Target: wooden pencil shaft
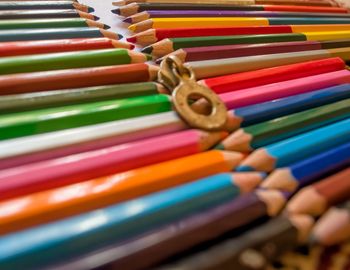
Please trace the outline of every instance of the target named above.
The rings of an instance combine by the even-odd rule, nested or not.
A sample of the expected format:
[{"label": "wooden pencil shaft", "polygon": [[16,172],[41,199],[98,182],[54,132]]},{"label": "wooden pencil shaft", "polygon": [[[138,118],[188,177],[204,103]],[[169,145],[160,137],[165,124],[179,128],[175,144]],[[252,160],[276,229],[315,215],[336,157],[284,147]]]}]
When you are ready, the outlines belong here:
[{"label": "wooden pencil shaft", "polygon": [[56,28],[61,27],[59,28],[70,27],[89,27],[89,23],[86,19],[80,18],[62,18],[60,19],[31,19],[9,20],[1,20],[0,23],[0,29],[2,30],[21,29],[46,28]]},{"label": "wooden pencil shaft", "polygon": [[[47,18],[45,19],[56,18],[77,18],[81,17],[82,12],[80,12],[74,9],[70,10],[61,9],[57,10],[58,9],[54,10],[29,10],[17,11],[19,10],[13,11],[15,10],[9,11],[0,11],[0,19],[4,20],[15,19],[33,19],[37,18],[37,19],[41,18],[42,19]],[[88,16],[88,14],[84,14],[89,18],[93,19],[95,17],[92,15]]]},{"label": "wooden pencil shaft", "polygon": [[[14,1],[8,2],[0,1],[0,10],[33,10],[33,9],[37,10],[58,9],[76,9],[74,8],[80,9],[78,8],[83,5],[79,4],[77,6],[77,2],[65,1],[54,2],[52,1]],[[88,8],[86,5],[86,11],[95,11],[91,8]]]}]

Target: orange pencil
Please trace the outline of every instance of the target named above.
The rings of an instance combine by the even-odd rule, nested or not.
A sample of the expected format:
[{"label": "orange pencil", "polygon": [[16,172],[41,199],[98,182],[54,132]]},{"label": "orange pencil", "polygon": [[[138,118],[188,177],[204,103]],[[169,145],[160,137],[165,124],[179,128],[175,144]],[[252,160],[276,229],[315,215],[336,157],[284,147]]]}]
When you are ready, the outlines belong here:
[{"label": "orange pencil", "polygon": [[106,177],[95,179],[85,182],[43,192],[37,193],[12,200],[5,201],[0,204],[0,234],[3,234],[54,220],[88,211],[127,200],[199,179],[217,173],[228,172],[235,168],[244,157],[242,153],[218,151],[215,150],[198,154],[132,170]]}]

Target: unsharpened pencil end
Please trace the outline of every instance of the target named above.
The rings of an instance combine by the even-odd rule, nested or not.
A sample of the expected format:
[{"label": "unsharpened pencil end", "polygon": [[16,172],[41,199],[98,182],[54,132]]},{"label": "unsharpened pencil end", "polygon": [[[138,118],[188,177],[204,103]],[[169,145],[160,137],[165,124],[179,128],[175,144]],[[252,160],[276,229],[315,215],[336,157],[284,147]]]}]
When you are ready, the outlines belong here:
[{"label": "unsharpened pencil end", "polygon": [[128,24],[132,23],[132,19],[129,17],[128,17],[124,19],[123,20],[124,23],[130,23]]},{"label": "unsharpened pencil end", "polygon": [[107,30],[111,28],[109,25],[104,24],[104,25],[103,29]]},{"label": "unsharpened pencil end", "polygon": [[240,172],[250,172],[255,171],[254,168],[253,168],[249,166],[241,165],[243,166],[238,166],[235,170],[235,171]]},{"label": "unsharpened pencil end", "polygon": [[127,40],[127,41],[132,43],[136,43],[137,41],[136,37],[130,37],[125,39]]},{"label": "unsharpened pencil end", "polygon": [[153,47],[152,46],[148,46],[144,48],[143,47],[142,52],[147,54],[151,54],[153,50]]},{"label": "unsharpened pencil end", "polygon": [[114,9],[110,11],[115,14],[120,15],[120,9],[118,8],[119,9]]}]

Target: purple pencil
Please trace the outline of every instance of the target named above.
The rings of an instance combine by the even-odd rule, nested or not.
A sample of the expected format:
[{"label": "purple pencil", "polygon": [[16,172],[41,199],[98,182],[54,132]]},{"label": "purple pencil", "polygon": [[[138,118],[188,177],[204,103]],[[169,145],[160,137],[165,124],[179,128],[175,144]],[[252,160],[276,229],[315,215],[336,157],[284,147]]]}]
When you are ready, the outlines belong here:
[{"label": "purple pencil", "polygon": [[83,269],[87,266],[92,267],[99,267],[108,265],[112,269],[127,269],[131,270],[142,269],[148,269],[153,265],[177,253],[195,246],[206,241],[211,240],[229,231],[239,228],[267,215],[272,217],[278,214],[285,204],[287,199],[290,194],[277,191],[273,191],[267,190],[254,193],[248,193],[232,201],[217,207],[179,221],[155,231],[149,233],[139,238],[118,246],[108,248],[66,264],[50,269],[53,270],[76,269]]},{"label": "purple pencil", "polygon": [[[271,43],[251,44],[225,45],[218,46],[196,47],[179,49],[170,54],[176,56],[184,62],[228,58],[249,56],[269,54],[273,54],[293,52],[317,50],[336,48],[349,47],[350,45],[350,39],[343,40],[323,41],[306,41],[284,42]],[[162,57],[155,62],[160,63],[163,59]]]},{"label": "purple pencil", "polygon": [[350,18],[350,14],[321,13],[310,13],[290,12],[268,11],[245,11],[223,10],[149,10],[142,12],[138,13],[124,19],[124,23],[136,23],[152,18],[166,18],[189,17],[319,17]]}]

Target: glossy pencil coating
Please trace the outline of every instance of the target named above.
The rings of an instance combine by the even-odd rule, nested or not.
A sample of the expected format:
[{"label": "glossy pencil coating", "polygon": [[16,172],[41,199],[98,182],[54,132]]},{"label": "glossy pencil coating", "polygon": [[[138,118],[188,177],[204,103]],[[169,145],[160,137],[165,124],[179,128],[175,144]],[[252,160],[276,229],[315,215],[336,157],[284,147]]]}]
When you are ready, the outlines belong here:
[{"label": "glossy pencil coating", "polygon": [[94,9],[85,5],[77,3],[78,2],[64,1],[54,1],[56,2],[50,1],[1,1],[0,4],[0,10],[39,10],[44,9],[42,10],[53,9],[76,9],[81,10],[85,12],[92,12],[95,10]]},{"label": "glossy pencil coating", "polygon": [[[324,59],[302,62],[288,65],[284,65],[257,70],[221,76],[205,79],[198,82],[208,87],[216,93],[219,94],[229,92],[246,88],[258,86],[290,80],[315,75],[335,71],[345,69],[345,62],[339,58],[328,58]],[[254,77],[254,80],[250,79]]]},{"label": "glossy pencil coating", "polygon": [[260,147],[280,141],[288,138],[338,121],[350,117],[350,99],[346,99],[344,100],[296,113],[267,121],[240,129],[234,132],[218,145],[217,149],[234,151],[249,152]]},{"label": "glossy pencil coating", "polygon": [[[240,194],[240,188],[235,182],[237,178],[241,180],[243,176],[232,174],[218,174],[197,181],[143,197],[138,198],[121,204],[111,206],[92,212],[28,230],[13,235],[28,240],[19,245],[14,246],[0,257],[0,265],[5,268],[23,265],[32,268],[45,265],[75,257],[108,245],[116,243],[147,231],[155,227],[170,223],[194,213],[222,204],[232,199]],[[9,244],[11,240],[11,234],[0,239],[0,251],[2,244]],[[43,251],[45,245],[45,260],[35,260],[35,255]],[[259,173],[255,173],[248,177],[262,180]],[[94,226],[86,226],[83,230],[77,229],[87,223],[93,222]],[[32,237],[37,233],[42,234],[38,231],[39,227],[45,234],[40,237]],[[60,249],[60,256],[53,255]],[[54,242],[59,239],[60,245]],[[90,244],[86,246],[86,239]],[[15,259],[19,255],[21,260]]]},{"label": "glossy pencil coating", "polygon": [[[206,177],[210,175],[230,171],[243,159],[243,155],[232,152],[210,151],[159,163],[113,175],[59,188],[41,192],[7,201],[0,204],[0,208],[4,209],[13,209],[13,205],[24,203],[22,208],[17,211],[13,211],[5,216],[0,217],[1,229],[1,233],[18,230],[22,228],[44,223],[53,220],[88,211],[131,199],[154,192],[169,188],[190,182],[202,177]],[[75,194],[74,190],[82,190]]]},{"label": "glossy pencil coating", "polygon": [[343,84],[340,85],[306,93],[292,96],[245,107],[239,108],[231,112],[236,118],[240,119],[240,125],[244,127],[255,124],[275,118],[288,115],[292,113],[296,113],[308,109],[336,102],[350,97],[350,84]]},{"label": "glossy pencil coating", "polygon": [[310,186],[305,187],[296,194],[287,205],[286,210],[288,213],[295,214],[308,214],[314,216],[319,216],[323,214],[329,207],[346,201],[349,197],[350,189],[350,182],[346,180],[348,180],[350,176],[350,168],[348,167],[315,183]]},{"label": "glossy pencil coating", "polygon": [[120,99],[133,97],[155,95],[163,92],[163,88],[158,84],[151,82],[142,82],[144,83],[123,84],[89,87],[73,89],[65,89],[52,91],[36,92],[24,94],[2,96],[0,100],[0,112],[6,113],[17,112],[53,107],[92,102],[114,99]]},{"label": "glossy pencil coating", "polygon": [[3,185],[0,189],[0,200],[11,198],[79,182],[91,179],[125,171],[173,159],[198,153],[207,150],[227,136],[227,132],[208,132],[197,130],[187,130],[165,135],[120,145],[108,147],[97,150],[82,153],[30,164],[8,170],[3,170],[0,179]]},{"label": "glossy pencil coating", "polygon": [[93,50],[72,52],[68,52],[47,54],[42,54],[23,56],[4,57],[0,58],[0,75],[20,73],[41,71],[58,70],[63,69],[107,66],[127,64],[147,62],[146,61],[150,59],[144,54],[124,49],[116,48],[118,49],[109,49]]},{"label": "glossy pencil coating", "polygon": [[197,79],[200,79],[225,75],[236,73],[249,71],[262,69],[263,68],[267,68],[298,63],[309,61],[316,60],[324,59],[334,57],[324,50],[316,50],[314,51],[306,51],[287,53],[273,54],[263,55],[244,57],[240,57],[223,59],[199,61],[188,62],[187,65],[193,68]]},{"label": "glossy pencil coating", "polygon": [[47,29],[38,29],[8,30],[4,30],[0,32],[0,42],[17,41],[42,40],[58,39],[81,38],[87,38],[106,37],[114,39],[119,39],[122,37],[119,35],[99,28],[91,27],[73,27],[69,28]]},{"label": "glossy pencil coating", "polygon": [[311,157],[292,164],[286,168],[281,168],[273,171],[261,185],[264,188],[286,190],[293,193],[297,188],[305,186],[311,183],[324,175],[333,171],[338,170],[350,164],[350,142],[334,147],[334,148],[320,153]]},{"label": "glossy pencil coating", "polygon": [[79,18],[79,17],[93,20],[97,20],[100,18],[98,17],[93,15],[85,12],[74,9],[57,9],[53,10],[16,10],[4,11],[0,11],[0,19],[2,20],[21,19],[37,19],[42,18],[40,19],[61,18]]},{"label": "glossy pencil coating", "polygon": [[112,121],[104,123],[63,130],[31,136],[24,137],[0,142],[0,156],[1,160],[0,165],[1,169],[9,168],[26,164],[65,156],[99,149],[116,145],[130,142],[180,131],[188,128],[175,112],[172,111],[168,112],[155,114],[122,120]]},{"label": "glossy pencil coating", "polygon": [[61,70],[41,72],[25,73],[6,75],[0,76],[0,95],[5,95],[21,93],[44,91],[71,88],[77,88],[93,86],[117,84],[118,83],[143,82],[155,79],[159,68],[155,66],[142,63],[123,65],[114,66],[85,68]]},{"label": "glossy pencil coating", "polygon": [[248,11],[276,11],[297,12],[304,13],[302,12],[325,13],[348,13],[347,8],[335,7],[306,6],[284,5],[228,5],[208,4],[201,4],[199,5],[195,3],[191,4],[185,3],[135,3],[137,2],[122,6],[121,5],[118,9],[112,10],[112,12],[125,17],[130,16],[143,11],[152,10],[225,10]]},{"label": "glossy pencil coating", "polygon": [[29,29],[40,28],[56,28],[79,27],[98,27],[104,29],[110,28],[102,23],[87,19],[81,18],[62,18],[58,19],[28,19],[6,20],[0,20],[0,29],[3,30]]},{"label": "glossy pencil coating", "polygon": [[264,148],[261,148],[255,151],[241,163],[237,170],[239,171],[256,170],[269,172],[276,168],[288,166],[302,159],[304,159],[335,147],[348,141],[350,133],[350,119],[346,119],[330,125],[316,129],[270,145]]},{"label": "glossy pencil coating", "polygon": [[138,97],[126,99],[103,101],[92,103],[74,105],[24,112],[3,115],[0,119],[1,140],[37,134],[58,130],[94,124],[104,122],[134,117],[150,114],[163,112],[171,110],[171,104],[170,97],[166,95],[153,95],[151,96]]},{"label": "glossy pencil coating", "polygon": [[105,49],[118,48],[133,49],[134,45],[127,43],[107,38],[82,38],[78,39],[69,39],[47,40],[30,41],[14,42],[0,42],[0,54],[3,56],[14,56],[25,55],[40,54],[62,52],[77,51],[90,50]]}]

